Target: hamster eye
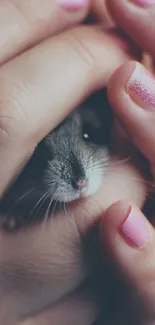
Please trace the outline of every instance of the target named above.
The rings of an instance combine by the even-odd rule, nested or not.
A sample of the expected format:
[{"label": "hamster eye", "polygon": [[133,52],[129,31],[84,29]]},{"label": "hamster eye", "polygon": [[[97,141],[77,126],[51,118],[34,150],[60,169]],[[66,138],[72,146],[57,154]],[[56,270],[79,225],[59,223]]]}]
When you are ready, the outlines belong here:
[{"label": "hamster eye", "polygon": [[84,133],[83,136],[84,140],[89,140],[89,134],[88,133]]},{"label": "hamster eye", "polygon": [[98,144],[99,142],[99,138],[100,136],[97,128],[94,128],[92,125],[88,124],[84,124],[83,126],[82,135],[84,141],[87,142],[94,144]]}]

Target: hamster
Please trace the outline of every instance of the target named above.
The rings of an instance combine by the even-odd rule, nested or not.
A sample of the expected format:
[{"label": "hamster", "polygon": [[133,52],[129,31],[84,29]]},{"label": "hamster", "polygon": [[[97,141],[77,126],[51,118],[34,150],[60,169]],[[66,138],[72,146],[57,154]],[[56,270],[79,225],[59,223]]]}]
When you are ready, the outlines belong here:
[{"label": "hamster", "polygon": [[108,103],[106,89],[97,92],[91,96],[68,116],[64,121],[40,142],[31,158],[17,179],[11,186],[0,201],[0,225],[8,230],[19,228],[32,222],[40,221],[54,213],[58,206],[63,208],[63,203],[67,203],[94,194],[98,189],[101,183],[103,176],[106,172],[109,160],[109,146],[110,132],[112,120],[112,113]]}]

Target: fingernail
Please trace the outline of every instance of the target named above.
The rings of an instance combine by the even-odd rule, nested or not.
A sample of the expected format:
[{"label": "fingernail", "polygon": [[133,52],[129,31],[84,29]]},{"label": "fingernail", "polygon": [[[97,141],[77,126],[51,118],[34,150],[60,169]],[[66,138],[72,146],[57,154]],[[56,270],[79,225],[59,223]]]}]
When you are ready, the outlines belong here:
[{"label": "fingernail", "polygon": [[140,106],[145,109],[155,109],[155,80],[151,74],[140,64],[136,62],[136,67],[126,85],[126,90],[127,92],[134,101]]},{"label": "fingernail", "polygon": [[132,0],[132,2],[137,3],[135,4],[139,5],[143,7],[147,7],[151,6],[155,4],[155,0]]},{"label": "fingernail", "polygon": [[136,248],[140,248],[143,247],[149,242],[150,238],[150,234],[148,226],[141,212],[137,209],[130,206],[127,212],[126,218],[124,222],[121,224],[120,229],[120,233],[122,236],[130,246],[132,246]]},{"label": "fingernail", "polygon": [[87,0],[57,0],[58,3],[62,8],[67,9],[79,9],[86,6],[88,2]]}]

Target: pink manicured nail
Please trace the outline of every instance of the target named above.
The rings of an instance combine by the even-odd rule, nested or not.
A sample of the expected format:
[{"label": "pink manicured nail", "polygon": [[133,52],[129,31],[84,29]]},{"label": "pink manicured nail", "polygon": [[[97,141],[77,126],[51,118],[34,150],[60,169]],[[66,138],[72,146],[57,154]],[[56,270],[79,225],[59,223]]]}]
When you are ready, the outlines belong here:
[{"label": "pink manicured nail", "polygon": [[79,9],[86,6],[88,2],[87,0],[57,0],[58,4],[63,8],[68,9]]},{"label": "pink manicured nail", "polygon": [[139,5],[144,7],[148,7],[154,5],[155,5],[155,0],[132,0],[132,2],[134,2]]},{"label": "pink manicured nail", "polygon": [[130,96],[137,104],[143,108],[148,109],[155,109],[155,80],[149,72],[138,63],[137,62],[136,67],[131,76],[126,86],[126,90]]},{"label": "pink manicured nail", "polygon": [[127,217],[120,227],[120,233],[127,242],[130,245],[135,247],[140,248],[146,245],[150,239],[150,234],[147,223],[144,218],[142,214],[138,209],[131,207],[130,207],[127,213]]}]

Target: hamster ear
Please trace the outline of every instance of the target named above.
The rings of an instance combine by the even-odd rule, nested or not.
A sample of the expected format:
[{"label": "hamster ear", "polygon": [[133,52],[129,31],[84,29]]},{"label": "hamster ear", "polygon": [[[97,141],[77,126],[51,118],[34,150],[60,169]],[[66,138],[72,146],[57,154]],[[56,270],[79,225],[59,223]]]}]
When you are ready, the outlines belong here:
[{"label": "hamster ear", "polygon": [[32,158],[35,159],[35,158],[39,159],[40,164],[41,162],[46,160],[47,161],[52,159],[53,157],[53,153],[51,149],[50,151],[50,146],[48,144],[48,136],[42,140],[38,145],[36,148]]},{"label": "hamster ear", "polygon": [[112,123],[113,119],[113,112],[110,106],[108,101],[107,90],[105,87],[104,89],[99,91],[95,94],[94,95],[94,101],[96,101],[96,106],[98,118],[102,121],[102,126],[104,126],[105,131],[108,132],[111,128]]},{"label": "hamster ear", "polygon": [[[90,115],[90,119],[94,122],[92,124],[97,127],[99,126],[103,128],[105,131],[105,133],[108,137],[110,134],[111,128],[113,120],[113,113],[108,101],[107,90],[106,88],[103,89],[98,91],[92,94],[83,104],[83,108],[91,111]],[[99,123],[98,125],[94,125],[94,123]],[[87,119],[88,121],[88,117],[87,115]],[[94,115],[94,119],[92,118]],[[88,110],[87,113],[88,115]]]}]

